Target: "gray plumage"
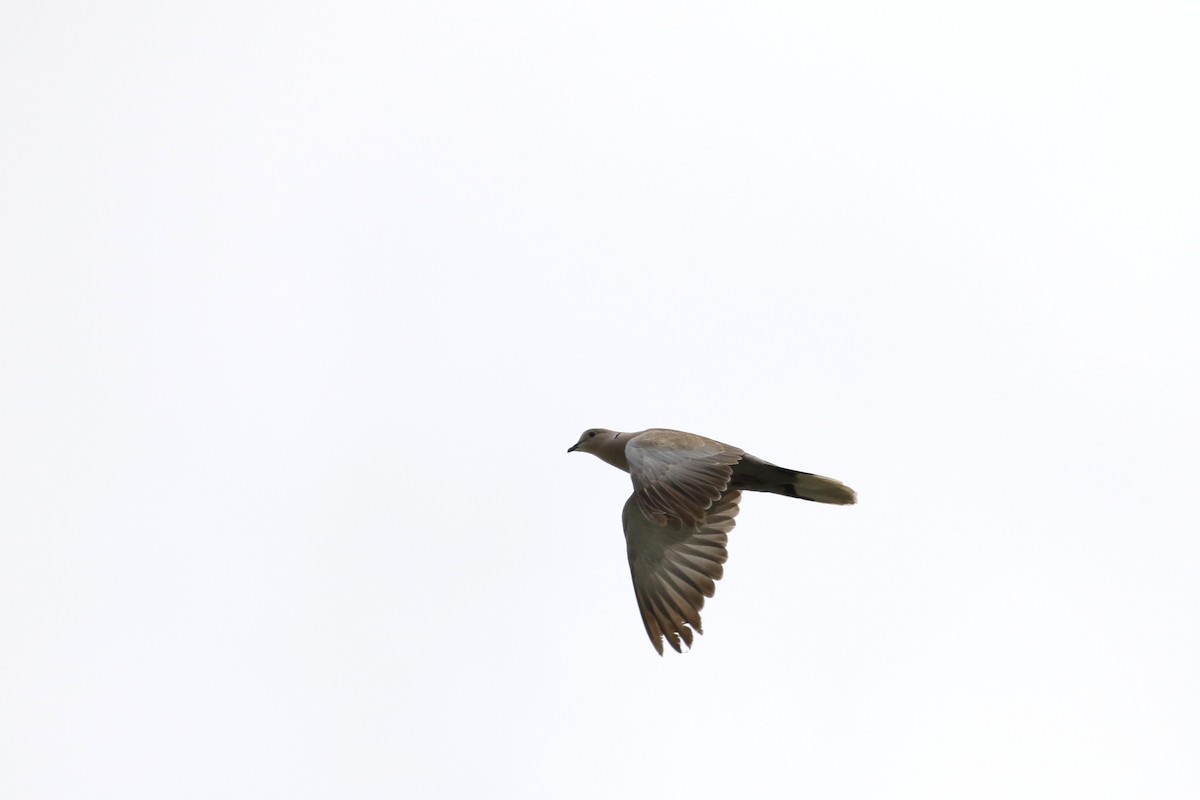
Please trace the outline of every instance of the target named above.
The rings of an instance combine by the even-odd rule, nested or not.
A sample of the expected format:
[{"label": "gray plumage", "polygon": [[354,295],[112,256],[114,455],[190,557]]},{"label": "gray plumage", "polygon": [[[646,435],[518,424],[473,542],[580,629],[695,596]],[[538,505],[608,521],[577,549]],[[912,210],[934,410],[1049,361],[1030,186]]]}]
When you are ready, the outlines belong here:
[{"label": "gray plumage", "polygon": [[622,518],[635,593],[646,632],[661,656],[664,639],[679,653],[682,643],[691,647],[694,633],[702,633],[700,611],[706,598],[712,597],[727,557],[727,534],[733,529],[742,491],[768,492],[824,503],[843,505],[856,503],[856,493],[838,480],[780,467],[748,454],[739,448],[689,433],[662,428],[628,433],[589,428],[567,452],[579,450],[594,455],[631,475],[634,491],[623,509]]}]

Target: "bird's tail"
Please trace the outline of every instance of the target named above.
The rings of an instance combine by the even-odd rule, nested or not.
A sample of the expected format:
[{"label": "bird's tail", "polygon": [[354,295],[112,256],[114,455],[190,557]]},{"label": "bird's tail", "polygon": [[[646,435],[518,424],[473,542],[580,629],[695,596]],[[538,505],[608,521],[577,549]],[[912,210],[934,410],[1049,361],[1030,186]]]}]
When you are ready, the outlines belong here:
[{"label": "bird's tail", "polygon": [[807,500],[824,503],[842,505],[856,504],[856,491],[837,480],[809,473],[797,472],[791,486],[794,496]]},{"label": "bird's tail", "polygon": [[847,505],[856,503],[856,494],[854,490],[837,480],[809,473],[783,468],[747,454],[734,466],[731,484],[734,488],[773,493],[829,504]]}]

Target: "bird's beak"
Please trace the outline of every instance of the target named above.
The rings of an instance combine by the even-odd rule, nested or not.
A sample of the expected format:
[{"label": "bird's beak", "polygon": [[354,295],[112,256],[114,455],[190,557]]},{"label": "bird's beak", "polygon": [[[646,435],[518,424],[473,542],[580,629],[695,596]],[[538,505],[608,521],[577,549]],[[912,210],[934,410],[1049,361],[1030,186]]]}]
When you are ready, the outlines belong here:
[{"label": "bird's beak", "polygon": [[569,453],[574,451],[579,447],[579,443],[577,443],[568,448],[567,452]]}]

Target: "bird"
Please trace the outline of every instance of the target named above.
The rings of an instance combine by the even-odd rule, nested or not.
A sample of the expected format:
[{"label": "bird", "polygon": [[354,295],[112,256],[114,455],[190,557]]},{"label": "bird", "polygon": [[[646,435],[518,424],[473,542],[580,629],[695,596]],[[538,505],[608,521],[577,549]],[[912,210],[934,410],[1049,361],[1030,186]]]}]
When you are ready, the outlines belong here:
[{"label": "bird", "polygon": [[703,634],[700,612],[706,599],[714,595],[716,582],[723,574],[728,536],[734,525],[743,491],[769,492],[826,504],[851,505],[857,502],[856,492],[838,480],[776,466],[733,446],[699,435],[671,429],[653,428],[634,433],[591,427],[566,452],[587,452],[630,474],[634,491],[623,507],[622,518],[634,591],[647,635],[660,656],[664,653],[663,641],[682,654],[681,642],[691,650],[695,633]]}]

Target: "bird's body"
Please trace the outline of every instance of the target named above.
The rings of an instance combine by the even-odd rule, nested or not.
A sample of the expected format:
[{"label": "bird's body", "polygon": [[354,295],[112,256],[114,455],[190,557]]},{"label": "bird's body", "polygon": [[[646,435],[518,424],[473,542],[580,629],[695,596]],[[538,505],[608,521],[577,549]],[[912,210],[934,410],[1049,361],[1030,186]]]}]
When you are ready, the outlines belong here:
[{"label": "bird's body", "polygon": [[663,638],[679,653],[681,641],[691,647],[694,631],[702,633],[699,613],[706,597],[712,597],[726,558],[727,535],[733,528],[742,491],[770,492],[824,503],[844,505],[856,503],[855,491],[834,479],[782,468],[753,456],[736,447],[690,433],[663,428],[626,433],[590,428],[568,452],[581,450],[631,474],[635,491],[626,504],[622,516],[635,592],[648,636],[661,655]]}]

